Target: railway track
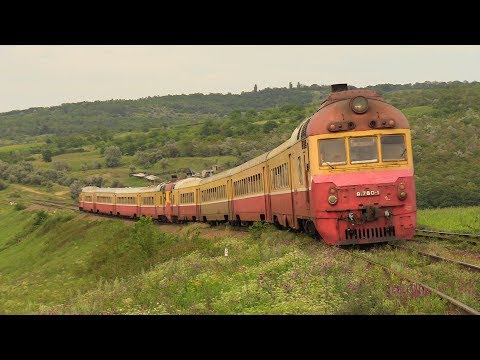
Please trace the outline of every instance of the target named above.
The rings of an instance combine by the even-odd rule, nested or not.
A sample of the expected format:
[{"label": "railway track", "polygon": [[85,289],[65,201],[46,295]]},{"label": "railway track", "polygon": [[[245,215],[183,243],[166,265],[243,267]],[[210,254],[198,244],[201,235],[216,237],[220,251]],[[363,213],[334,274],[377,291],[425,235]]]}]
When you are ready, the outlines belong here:
[{"label": "railway track", "polygon": [[424,252],[419,250],[404,246],[396,244],[390,244],[390,246],[401,249],[405,250],[418,254],[436,261],[442,261],[458,265],[459,266],[475,271],[480,272],[480,266],[459,261],[447,258],[437,255]]},{"label": "railway track", "polygon": [[[442,239],[463,238],[472,241],[480,243],[480,235],[464,233],[460,233],[440,231],[428,230],[420,229],[416,229],[416,236],[419,237]],[[78,206],[70,204],[46,200],[35,199],[31,202],[40,205],[55,207],[60,208],[68,208],[78,210]],[[244,226],[239,228],[249,228]],[[101,215],[100,213],[96,215]]]},{"label": "railway track", "polygon": [[430,230],[416,229],[415,236],[420,237],[426,238],[441,239],[457,240],[459,239],[478,244],[480,241],[480,235],[473,234],[459,233],[452,232],[436,231]]},{"label": "railway track", "polygon": [[31,203],[33,204],[45,206],[50,207],[65,209],[66,208],[76,210],[78,210],[78,206],[76,206],[69,204],[51,201],[39,200],[32,200]]},{"label": "railway track", "polygon": [[359,258],[367,262],[380,267],[388,274],[393,274],[402,279],[406,280],[414,285],[419,286],[437,295],[441,298],[445,300],[453,307],[458,310],[461,314],[472,315],[480,315],[480,312],[440,291],[423,283],[418,280],[394,270],[379,262],[357,253],[344,249],[337,247],[338,251],[343,251],[347,253],[353,257]]}]

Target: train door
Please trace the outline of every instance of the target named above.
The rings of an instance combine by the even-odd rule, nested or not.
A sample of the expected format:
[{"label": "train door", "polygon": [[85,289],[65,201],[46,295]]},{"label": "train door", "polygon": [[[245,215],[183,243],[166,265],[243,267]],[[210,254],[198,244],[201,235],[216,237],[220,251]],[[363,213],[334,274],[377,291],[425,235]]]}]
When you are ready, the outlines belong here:
[{"label": "train door", "polygon": [[135,197],[137,198],[136,200],[137,202],[136,209],[135,213],[138,214],[138,217],[141,217],[141,210],[142,212],[141,203],[141,195],[139,194]]},{"label": "train door", "polygon": [[288,165],[288,176],[290,187],[290,198],[291,216],[291,220],[289,223],[290,227],[298,228],[297,227],[295,219],[295,208],[294,204],[293,187],[294,189],[293,182],[293,175],[292,158],[291,154],[289,154]]},{"label": "train door", "polygon": [[178,219],[179,213],[178,208],[180,207],[178,206],[179,200],[179,192],[172,189],[171,196],[172,215],[172,221],[175,216],[176,218],[177,219]]},{"label": "train door", "polygon": [[195,220],[198,221],[201,219],[200,208],[201,204],[200,206],[200,190],[201,189],[197,188],[195,190],[195,205],[196,203],[195,210]]},{"label": "train door", "polygon": [[230,221],[234,220],[234,218],[233,213],[234,215],[233,208],[233,188],[232,179],[228,179],[230,180],[227,180],[227,193],[228,213],[228,217]]},{"label": "train door", "polygon": [[[306,199],[306,209],[309,210],[310,208],[310,193],[309,174],[309,170],[308,153],[306,155],[305,150],[303,154],[304,181],[306,189],[305,193]],[[308,152],[308,148],[307,151]]]},{"label": "train door", "polygon": [[170,190],[166,190],[165,193],[166,194],[165,199],[165,205],[164,207],[165,211],[165,215],[168,221],[171,222],[171,207],[170,196],[171,192]]},{"label": "train door", "polygon": [[266,221],[270,222],[274,222],[273,221],[271,206],[270,185],[269,176],[269,167],[267,164],[266,168],[264,165],[263,169],[264,195],[265,203],[266,215],[265,213],[266,219]]},{"label": "train door", "polygon": [[161,196],[160,207],[161,205],[160,211],[162,216],[163,214],[164,218],[166,214],[166,201],[167,197],[165,189],[163,189],[160,195]]}]

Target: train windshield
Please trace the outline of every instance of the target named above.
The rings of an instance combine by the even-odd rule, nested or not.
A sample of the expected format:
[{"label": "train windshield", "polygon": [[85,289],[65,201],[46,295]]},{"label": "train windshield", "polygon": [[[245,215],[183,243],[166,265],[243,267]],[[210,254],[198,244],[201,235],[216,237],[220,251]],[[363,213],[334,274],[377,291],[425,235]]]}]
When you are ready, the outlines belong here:
[{"label": "train windshield", "polygon": [[403,135],[390,135],[386,136],[381,136],[382,161],[393,161],[406,160],[406,151],[405,140]]},{"label": "train windshield", "polygon": [[346,165],[346,160],[345,139],[341,138],[342,139],[330,139],[320,140],[319,143],[320,157],[321,165]]},{"label": "train windshield", "polygon": [[368,163],[378,162],[378,157],[377,138],[373,136],[369,136],[367,137],[357,137],[349,139],[351,164]]}]

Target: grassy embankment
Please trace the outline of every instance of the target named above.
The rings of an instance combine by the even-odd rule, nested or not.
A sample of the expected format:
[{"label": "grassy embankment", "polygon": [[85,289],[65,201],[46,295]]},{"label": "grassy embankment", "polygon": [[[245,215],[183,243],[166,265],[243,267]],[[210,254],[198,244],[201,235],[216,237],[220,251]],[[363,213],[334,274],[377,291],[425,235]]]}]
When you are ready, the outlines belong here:
[{"label": "grassy embankment", "polygon": [[[383,271],[305,236],[257,225],[253,227],[248,235],[226,232],[219,236],[205,236],[198,228],[199,224],[190,225],[176,234],[163,233],[158,226],[146,221],[127,223],[120,220],[91,217],[71,211],[40,211],[18,210],[7,204],[10,198],[23,199],[24,194],[18,195],[18,189],[10,187],[0,193],[0,313],[151,314],[420,314],[445,314],[447,306],[436,296],[422,292],[394,277],[386,276]],[[225,257],[225,247],[230,251]]]},{"label": "grassy embankment", "polygon": [[480,207],[458,207],[456,208],[449,208],[431,209],[419,210],[417,218],[417,228],[426,228],[434,230],[480,234]]}]

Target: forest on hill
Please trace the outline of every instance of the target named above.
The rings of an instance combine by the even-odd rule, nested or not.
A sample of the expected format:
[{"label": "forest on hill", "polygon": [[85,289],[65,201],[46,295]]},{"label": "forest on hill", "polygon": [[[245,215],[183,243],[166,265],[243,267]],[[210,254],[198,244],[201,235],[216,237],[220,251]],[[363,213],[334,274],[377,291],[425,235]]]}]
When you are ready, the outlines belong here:
[{"label": "forest on hill", "polygon": [[[305,118],[315,112],[330,90],[329,86],[313,84],[309,86],[298,84],[297,87],[267,89],[239,94],[199,94],[152,97],[135,100],[119,100],[88,102],[0,113],[0,177],[6,187],[10,182],[42,186],[82,184],[93,183],[109,186],[128,181],[128,168],[149,171],[166,179],[173,171],[183,171],[181,164],[186,164],[198,172],[205,163],[197,160],[201,158],[212,159],[211,163],[220,162],[224,169],[235,166],[273,148],[288,138],[295,127]],[[368,87],[380,92],[388,102],[402,110],[409,120],[412,130],[418,205],[421,208],[480,205],[480,138],[480,84],[456,81],[447,83],[431,82],[399,85],[381,84]],[[111,169],[103,159],[106,149],[118,148],[122,159]],[[123,168],[125,172],[107,179],[101,178],[107,172],[113,172],[113,168]],[[71,159],[70,163],[59,159]]]}]

